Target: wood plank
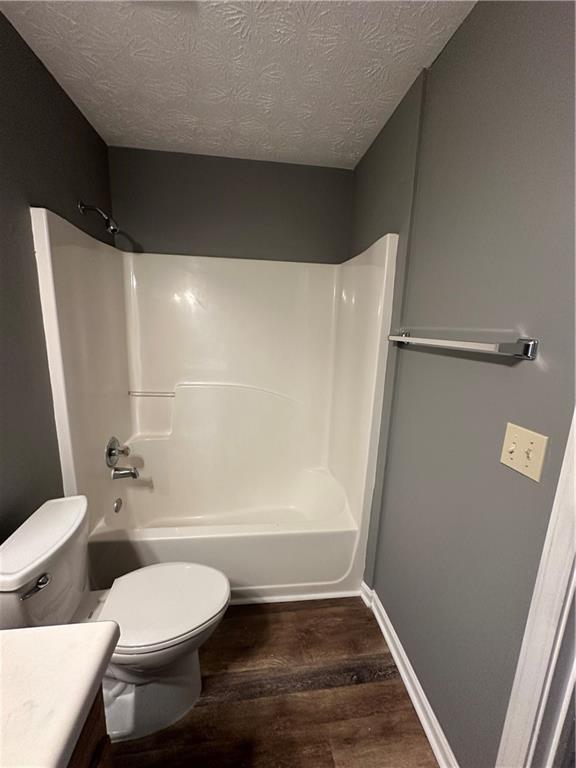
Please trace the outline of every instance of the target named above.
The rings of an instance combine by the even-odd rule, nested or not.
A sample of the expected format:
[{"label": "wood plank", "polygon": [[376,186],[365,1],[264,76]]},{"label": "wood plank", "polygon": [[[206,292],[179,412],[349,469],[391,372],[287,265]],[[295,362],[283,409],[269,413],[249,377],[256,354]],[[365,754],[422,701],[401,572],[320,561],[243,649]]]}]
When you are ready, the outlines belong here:
[{"label": "wood plank", "polygon": [[228,701],[242,701],[273,696],[277,696],[312,690],[325,690],[331,688],[363,684],[396,678],[400,675],[391,657],[388,653],[375,656],[361,657],[343,662],[334,662],[322,665],[302,665],[291,671],[273,671],[267,670],[255,672],[212,675],[204,678],[203,683],[204,688],[201,699],[197,706],[210,706]]},{"label": "wood plank", "polygon": [[277,610],[275,606],[262,605],[252,606],[233,606],[213,635],[200,652],[201,669],[206,676],[220,672],[235,672],[274,667],[292,668],[316,660],[335,659],[361,655],[371,655],[388,650],[372,614],[360,600],[355,598],[343,600],[320,601],[292,604],[300,607],[296,610],[289,610],[287,602],[280,604],[283,610]]},{"label": "wood plank", "polygon": [[345,609],[336,607],[331,610],[311,611],[306,614],[306,620],[299,622],[300,642],[305,660],[309,662],[351,658],[385,652],[389,652],[385,642],[372,614],[366,609],[351,616]]},{"label": "wood plank", "polygon": [[397,698],[394,709],[384,715],[378,714],[369,717],[336,722],[328,727],[329,738],[336,768],[437,768],[437,764],[430,746],[424,735],[408,695],[405,693]]},{"label": "wood plank", "polygon": [[335,604],[349,612],[356,610],[362,611],[368,610],[363,600],[359,597],[351,597],[335,599],[331,598],[312,600],[292,601],[288,601],[273,603],[253,603],[242,605],[233,605],[229,607],[227,614],[232,617],[237,613],[245,616],[265,614],[307,612],[314,609],[334,608]]},{"label": "wood plank", "polygon": [[168,744],[161,748],[121,755],[116,764],[121,768],[214,768],[335,768],[328,739],[315,739],[304,742],[287,739],[251,741],[247,739],[223,741],[183,745],[178,743]]},{"label": "wood plank", "polygon": [[188,715],[170,728],[146,738],[120,746],[128,751],[149,748],[176,740],[182,744],[235,739],[247,739],[251,742],[258,741],[262,738],[284,738],[297,736],[303,740],[318,732],[326,726],[351,719],[360,719],[378,715],[393,720],[398,697],[406,695],[401,680],[394,679],[379,683],[367,683],[362,685],[331,689],[327,691],[308,691],[281,696],[242,701],[223,702],[215,706],[197,707]]},{"label": "wood plank", "polygon": [[222,672],[244,671],[274,667],[292,668],[304,662],[297,623],[291,614],[260,611],[252,614],[237,610],[226,616],[211,638],[200,651],[200,663],[203,674],[212,674]]}]

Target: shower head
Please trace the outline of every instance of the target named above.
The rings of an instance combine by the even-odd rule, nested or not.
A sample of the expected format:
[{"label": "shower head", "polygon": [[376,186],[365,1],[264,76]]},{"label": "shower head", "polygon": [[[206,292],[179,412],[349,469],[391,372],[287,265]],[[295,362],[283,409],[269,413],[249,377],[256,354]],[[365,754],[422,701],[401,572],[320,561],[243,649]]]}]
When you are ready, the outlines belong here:
[{"label": "shower head", "polygon": [[85,204],[81,199],[78,203],[78,208],[81,214],[85,215],[86,212],[93,211],[99,214],[104,220],[107,231],[111,234],[116,234],[119,232],[119,228],[112,216],[106,213],[98,207]]}]

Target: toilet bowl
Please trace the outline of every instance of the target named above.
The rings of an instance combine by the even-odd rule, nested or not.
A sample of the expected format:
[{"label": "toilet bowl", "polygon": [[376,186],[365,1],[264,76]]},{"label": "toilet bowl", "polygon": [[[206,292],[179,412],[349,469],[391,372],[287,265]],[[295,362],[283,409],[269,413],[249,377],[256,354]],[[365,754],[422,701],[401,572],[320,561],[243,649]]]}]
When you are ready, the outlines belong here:
[{"label": "toilet bowl", "polygon": [[208,566],[183,562],[158,564],[135,570],[115,580],[110,590],[92,591],[87,590],[87,502],[84,496],[46,502],[0,547],[0,627],[5,628],[88,621],[115,621],[120,629],[120,637],[105,674],[103,689],[108,731],[112,740],[134,739],[152,733],[177,721],[192,708],[200,696],[201,684],[198,650],[218,625],[229,603],[230,587],[226,575]]},{"label": "toilet bowl", "polygon": [[[201,691],[201,678],[198,657],[198,649],[218,625],[228,605],[230,594],[229,582],[222,573],[210,567],[188,563],[167,563],[141,568],[116,579],[109,591],[98,593],[97,606],[93,606],[93,592],[80,607],[76,617],[85,621],[112,620],[118,624],[121,634],[105,676],[103,687],[109,736],[114,740],[140,737],[165,727],[181,718],[196,703]],[[83,615],[84,606],[89,607],[89,613]]]},{"label": "toilet bowl", "polygon": [[141,568],[116,579],[110,590],[86,593],[74,617],[74,621],[115,621],[120,627],[120,637],[105,675],[103,686],[108,731],[112,741],[140,737],[156,731],[180,719],[198,699],[201,691],[201,677],[197,651],[218,625],[228,605],[230,594],[229,582],[222,573],[210,567],[189,563],[165,563]]}]

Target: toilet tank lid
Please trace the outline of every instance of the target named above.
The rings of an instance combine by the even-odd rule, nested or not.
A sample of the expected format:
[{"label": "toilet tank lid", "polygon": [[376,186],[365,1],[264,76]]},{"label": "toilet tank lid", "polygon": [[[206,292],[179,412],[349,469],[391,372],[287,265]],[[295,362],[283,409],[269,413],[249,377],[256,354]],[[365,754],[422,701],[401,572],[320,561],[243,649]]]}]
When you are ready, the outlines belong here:
[{"label": "toilet tank lid", "polygon": [[0,592],[9,592],[20,589],[35,577],[41,575],[38,570],[78,529],[85,519],[87,510],[87,500],[85,496],[73,496],[65,498],[47,501],[28,518],[0,547]]}]

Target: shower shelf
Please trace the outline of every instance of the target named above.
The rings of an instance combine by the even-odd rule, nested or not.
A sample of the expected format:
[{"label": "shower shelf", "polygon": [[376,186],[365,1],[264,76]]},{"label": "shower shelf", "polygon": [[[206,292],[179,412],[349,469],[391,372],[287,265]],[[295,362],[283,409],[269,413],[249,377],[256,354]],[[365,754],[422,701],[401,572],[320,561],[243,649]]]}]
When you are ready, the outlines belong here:
[{"label": "shower shelf", "polygon": [[174,398],[175,396],[174,391],[147,391],[133,390],[129,390],[128,395],[134,397],[153,397]]},{"label": "shower shelf", "polygon": [[460,351],[473,352],[483,354],[513,357],[520,360],[536,360],[538,347],[538,340],[531,338],[519,338],[514,342],[484,342],[440,339],[411,336],[408,331],[401,331],[398,335],[388,335],[389,341],[409,345],[430,347]]}]

